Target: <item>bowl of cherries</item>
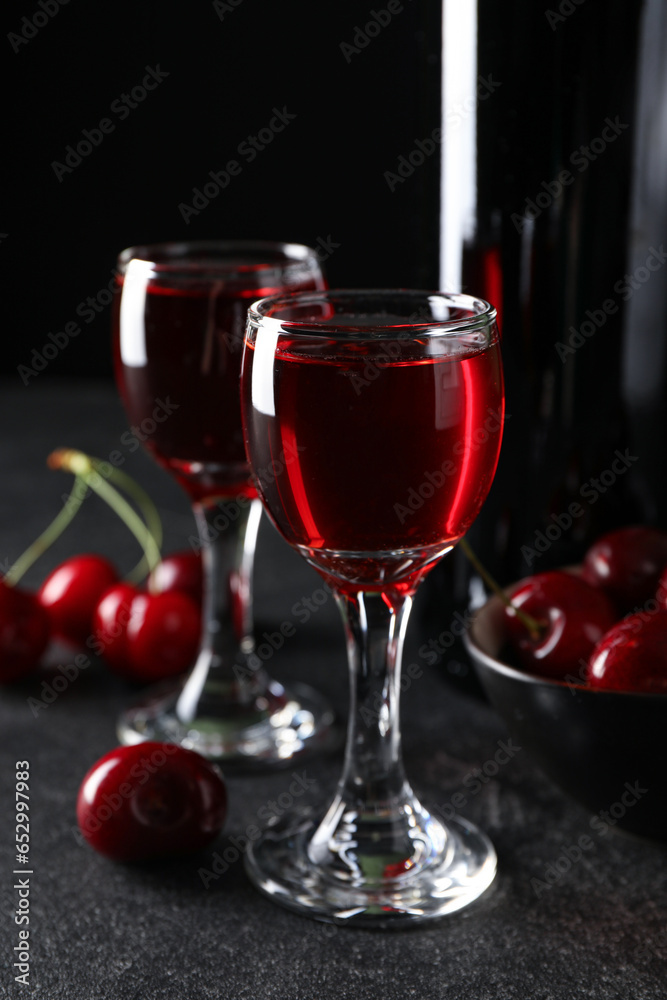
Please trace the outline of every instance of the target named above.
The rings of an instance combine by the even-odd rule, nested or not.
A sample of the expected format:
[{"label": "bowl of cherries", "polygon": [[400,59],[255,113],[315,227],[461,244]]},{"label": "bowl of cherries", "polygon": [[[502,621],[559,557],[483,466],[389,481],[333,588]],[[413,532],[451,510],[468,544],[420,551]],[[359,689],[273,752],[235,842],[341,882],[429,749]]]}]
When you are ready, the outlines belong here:
[{"label": "bowl of cherries", "polygon": [[580,566],[534,574],[505,589],[510,605],[494,595],[479,611],[464,641],[487,696],[517,741],[561,789],[596,815],[591,821],[606,833],[610,827],[667,841],[667,532],[640,526],[618,529],[598,539],[587,552]]}]

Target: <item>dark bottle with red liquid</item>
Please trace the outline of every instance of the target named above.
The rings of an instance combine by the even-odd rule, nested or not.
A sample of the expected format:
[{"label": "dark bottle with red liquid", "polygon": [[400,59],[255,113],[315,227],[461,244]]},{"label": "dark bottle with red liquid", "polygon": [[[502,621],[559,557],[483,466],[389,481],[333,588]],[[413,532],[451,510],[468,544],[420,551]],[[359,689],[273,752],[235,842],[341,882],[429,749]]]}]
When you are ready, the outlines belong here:
[{"label": "dark bottle with red liquid", "polygon": [[[468,538],[486,564],[502,583],[580,559],[589,543],[606,530],[622,524],[645,522],[665,526],[667,515],[666,445],[667,355],[667,0],[596,0],[548,7],[525,0],[504,4],[482,0],[462,6],[447,0],[443,6],[443,124],[441,209],[441,288],[484,296],[498,307],[506,382],[507,419],[498,470],[490,495]],[[430,637],[448,628],[452,590],[460,608],[481,591],[459,551],[432,575],[425,628]]]}]

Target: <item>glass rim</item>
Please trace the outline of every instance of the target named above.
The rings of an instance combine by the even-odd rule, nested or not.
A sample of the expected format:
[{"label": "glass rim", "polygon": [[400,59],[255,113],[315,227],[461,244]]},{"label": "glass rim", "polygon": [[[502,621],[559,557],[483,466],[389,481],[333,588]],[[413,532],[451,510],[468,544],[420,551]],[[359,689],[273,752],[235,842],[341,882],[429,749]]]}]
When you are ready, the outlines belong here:
[{"label": "glass rim", "polygon": [[[351,334],[365,334],[376,339],[410,335],[453,336],[495,327],[497,309],[484,299],[469,294],[399,288],[391,289],[382,288],[356,289],[332,289],[317,291],[299,291],[271,295],[256,300],[248,307],[248,327],[262,327],[292,336],[317,336],[330,339],[344,338]],[[468,311],[468,315],[451,318],[413,318],[406,316],[404,322],[379,323],[362,326],[349,321],[339,323],[323,322],[313,318],[303,319],[281,318],[272,314],[271,310],[312,302],[333,302],[337,300],[367,300],[373,298],[389,305],[392,298],[407,302],[411,299],[432,305],[435,299],[448,307]]]},{"label": "glass rim", "polygon": [[[319,265],[317,251],[304,244],[277,241],[236,239],[224,240],[198,240],[162,241],[151,243],[130,245],[117,255],[117,273],[122,276],[126,274],[129,264],[136,259],[157,276],[191,278],[196,279],[211,274],[232,278],[253,273],[263,274],[282,269],[296,268],[301,269],[306,265]],[[257,255],[257,260],[238,261],[238,257]]]}]

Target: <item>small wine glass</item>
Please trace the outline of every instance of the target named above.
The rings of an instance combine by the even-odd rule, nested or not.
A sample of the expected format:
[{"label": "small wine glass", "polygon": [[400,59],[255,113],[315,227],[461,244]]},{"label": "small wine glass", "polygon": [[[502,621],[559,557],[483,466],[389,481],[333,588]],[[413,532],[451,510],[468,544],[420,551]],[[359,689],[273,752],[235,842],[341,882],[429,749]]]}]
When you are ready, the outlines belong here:
[{"label": "small wine glass", "polygon": [[[496,872],[496,855],[488,838],[468,821],[457,817],[443,825],[416,799],[403,769],[399,724],[400,664],[409,611],[419,581],[468,529],[486,497],[494,475],[500,448],[500,432],[487,432],[488,408],[502,417],[505,402],[495,308],[472,296],[403,291],[301,292],[257,301],[249,310],[242,369],[242,408],[246,448],[261,500],[278,531],[332,586],[345,626],[351,681],[350,713],[345,763],[336,794],[327,812],[307,811],[276,819],[246,851],[246,868],[255,886],[281,904],[315,918],[349,924],[381,925],[434,918],[467,905],[489,886]],[[298,459],[281,471],[272,459],[289,445]]]},{"label": "small wine glass", "polygon": [[169,243],[129,247],[117,259],[120,294],[116,296],[113,319],[115,378],[129,419],[150,454],[173,475],[189,495],[197,523],[205,573],[203,634],[198,658],[184,684],[158,686],[121,715],[117,729],[123,743],[166,739],[227,763],[280,764],[325,744],[332,732],[333,713],[314,690],[296,683],[289,691],[267,675],[254,648],[251,575],[261,509],[245,455],[240,415],[239,378],[247,306],[260,295],[296,289],[326,288],[315,250],[295,244],[232,241],[226,242]]}]

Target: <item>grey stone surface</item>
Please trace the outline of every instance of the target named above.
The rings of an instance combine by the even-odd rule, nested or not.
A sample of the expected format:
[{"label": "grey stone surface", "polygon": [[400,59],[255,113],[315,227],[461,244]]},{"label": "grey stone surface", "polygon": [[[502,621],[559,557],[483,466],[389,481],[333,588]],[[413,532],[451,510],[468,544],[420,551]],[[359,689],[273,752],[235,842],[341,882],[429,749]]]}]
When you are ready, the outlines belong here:
[{"label": "grey stone surface", "polygon": [[[529,1000],[663,1000],[667,995],[667,870],[664,847],[615,835],[596,836],[585,811],[565,799],[520,750],[477,790],[470,773],[491,760],[507,734],[491,709],[449,688],[440,669],[427,667],[406,693],[403,706],[406,760],[409,776],[428,805],[446,807],[453,793],[463,788],[467,801],[461,812],[488,830],[498,850],[501,869],[494,888],[471,908],[427,927],[398,932],[358,931],[315,923],[284,911],[254,892],[239,860],[205,889],[198,871],[257,819],[258,810],[288,787],[291,772],[229,777],[230,812],[226,830],[217,843],[194,859],[139,867],[113,864],[79,843],[73,836],[75,795],[88,766],[116,743],[113,720],[132,690],[95,663],[35,719],[25,699],[39,694],[44,677],[0,691],[0,997],[32,996],[41,1000],[323,1000],[405,1000]],[[137,475],[158,500],[166,522],[168,548],[184,547],[193,528],[185,497],[141,452],[131,454],[120,442],[126,424],[111,385],[47,382],[45,375],[24,389],[18,380],[0,386],[0,560],[15,558],[55,514],[68,479],[45,468],[47,451],[59,445],[81,447],[103,457],[119,446],[127,455],[126,468]],[[309,680],[326,692],[344,716],[347,693],[343,641],[333,602],[328,602],[273,656],[270,666],[277,678]],[[257,614],[260,631],[292,617],[293,604],[319,587],[318,577],[264,525],[257,565]],[[30,988],[14,984],[15,923],[13,785],[15,760],[31,761],[31,831]],[[35,586],[51,566],[75,551],[98,550],[111,554],[125,570],[136,560],[135,545],[123,527],[93,499],[58,547],[33,571],[28,582]],[[563,851],[586,834],[594,845],[549,888],[534,890],[549,864],[566,868]],[[341,759],[335,756],[300,765],[318,780],[314,794],[326,798],[335,782]],[[419,663],[417,649],[429,636],[415,634],[415,617],[407,656]]]}]

